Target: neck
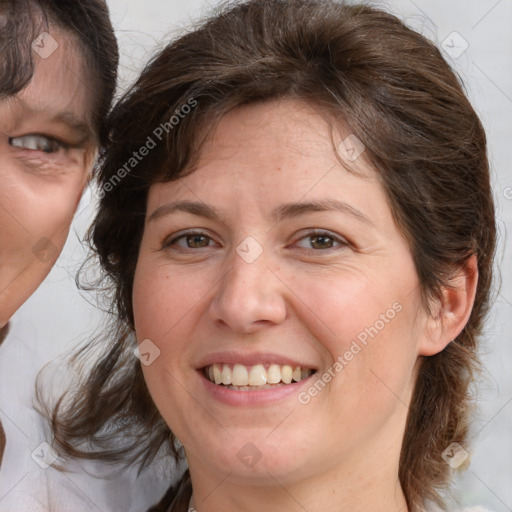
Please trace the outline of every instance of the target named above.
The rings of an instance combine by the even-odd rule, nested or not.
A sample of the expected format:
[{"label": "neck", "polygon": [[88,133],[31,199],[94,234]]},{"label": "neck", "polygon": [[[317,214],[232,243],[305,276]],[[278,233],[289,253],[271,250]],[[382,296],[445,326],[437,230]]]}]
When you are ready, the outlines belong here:
[{"label": "neck", "polygon": [[267,477],[260,478],[256,484],[235,478],[233,474],[223,475],[205,472],[203,468],[190,466],[194,496],[191,504],[197,512],[218,512],[228,510],[242,510],[246,512],[260,512],[264,510],[270,512],[292,511],[325,512],[365,512],[372,510],[382,512],[408,512],[406,500],[398,479],[398,456],[395,461],[380,450],[374,453],[378,456],[374,459],[369,449],[365,454],[355,454],[336,467],[308,478],[294,482],[288,477],[275,477],[268,471],[263,471]]}]

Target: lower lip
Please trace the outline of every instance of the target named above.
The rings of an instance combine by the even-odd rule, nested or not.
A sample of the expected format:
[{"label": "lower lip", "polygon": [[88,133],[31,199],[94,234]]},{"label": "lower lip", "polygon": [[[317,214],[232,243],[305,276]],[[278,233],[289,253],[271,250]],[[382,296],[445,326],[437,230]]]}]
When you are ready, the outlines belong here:
[{"label": "lower lip", "polygon": [[314,374],[298,382],[276,387],[259,390],[257,388],[253,391],[241,391],[230,389],[224,386],[214,384],[204,376],[201,370],[198,373],[205,388],[212,397],[218,401],[228,405],[241,406],[261,405],[274,403],[288,398],[292,395],[297,396],[300,388],[310,381]]}]

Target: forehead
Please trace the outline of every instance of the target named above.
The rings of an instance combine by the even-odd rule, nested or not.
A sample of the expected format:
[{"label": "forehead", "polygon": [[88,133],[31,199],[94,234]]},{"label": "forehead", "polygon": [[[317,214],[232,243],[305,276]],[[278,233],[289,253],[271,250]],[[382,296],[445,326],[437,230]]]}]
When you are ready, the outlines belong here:
[{"label": "forehead", "polygon": [[75,38],[62,29],[50,27],[48,34],[41,41],[41,56],[34,51],[34,72],[30,83],[10,101],[13,111],[13,125],[22,124],[26,118],[44,119],[48,118],[60,120],[83,132],[93,133],[92,118],[92,110],[94,103],[93,81],[80,45]]},{"label": "forehead", "polygon": [[272,208],[281,203],[325,200],[325,198],[346,199],[365,207],[368,211],[382,214],[388,211],[386,196],[376,171],[362,154],[355,160],[347,161],[343,142],[351,135],[348,127],[338,122],[333,122],[316,107],[298,100],[287,99],[243,106],[235,109],[226,114],[212,131],[200,151],[192,170],[179,180],[154,184],[150,189],[149,200],[151,206],[171,200],[201,200],[225,208],[235,201],[245,203],[245,211],[253,201],[260,206]]},{"label": "forehead", "polygon": [[[248,169],[253,177],[265,175],[274,180],[287,169],[300,181],[302,174],[323,176],[335,167],[339,170],[338,174],[349,174],[363,181],[376,181],[378,174],[366,155],[364,146],[343,120],[335,119],[332,114],[317,106],[298,99],[286,98],[240,106],[225,114],[211,130],[199,151],[191,170],[193,174],[209,175],[211,179],[230,170],[236,174]],[[348,154],[348,146],[352,146],[353,152]]]}]

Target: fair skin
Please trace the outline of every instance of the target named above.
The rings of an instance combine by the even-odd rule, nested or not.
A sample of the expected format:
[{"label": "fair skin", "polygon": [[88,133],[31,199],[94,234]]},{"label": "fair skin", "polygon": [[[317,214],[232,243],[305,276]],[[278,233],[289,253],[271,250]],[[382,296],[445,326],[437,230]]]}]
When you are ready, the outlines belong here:
[{"label": "fair skin", "polygon": [[[195,171],[178,181],[154,184],[149,191],[146,222],[135,276],[133,296],[136,331],[139,342],[148,339],[160,349],[160,356],[143,370],[151,394],[161,414],[186,450],[194,492],[194,507],[200,512],[228,510],[259,511],[408,511],[398,477],[399,455],[407,413],[421,356],[439,352],[462,329],[471,308],[474,287],[462,274],[462,284],[429,317],[423,305],[418,279],[408,243],[396,225],[376,172],[360,157],[348,172],[333,152],[330,126],[314,107],[297,101],[287,100],[237,108],[224,117],[203,148]],[[213,363],[233,369],[235,364],[266,369],[268,379],[270,364],[298,366],[315,372],[301,381],[262,388],[258,385],[233,388],[211,382],[207,376]],[[299,400],[322,375],[329,374],[341,354],[346,363],[307,404]],[[365,328],[378,325],[378,333],[349,360],[344,354]],[[336,145],[351,133],[340,126],[333,131]],[[396,314],[382,326],[375,323],[395,304]],[[241,244],[249,236],[259,243]],[[248,249],[255,259],[244,258]]]},{"label": "fair skin", "polygon": [[90,80],[90,74],[87,70],[78,45],[66,32],[54,28],[49,31],[60,46],[46,59],[34,54],[35,70],[31,82],[15,96],[0,99],[0,327],[5,325],[13,314],[34,291],[47,275],[62,250],[73,217],[94,161],[97,143],[91,126],[90,109],[93,102],[93,89],[85,86]]}]

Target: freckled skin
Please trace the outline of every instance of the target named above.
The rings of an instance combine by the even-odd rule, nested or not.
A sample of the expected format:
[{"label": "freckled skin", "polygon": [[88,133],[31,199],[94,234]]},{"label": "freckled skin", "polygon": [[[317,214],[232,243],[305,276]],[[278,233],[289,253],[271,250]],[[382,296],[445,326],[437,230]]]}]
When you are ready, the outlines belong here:
[{"label": "freckled skin", "polygon": [[[226,115],[202,151],[197,170],[179,181],[152,185],[148,199],[148,217],[159,207],[174,201],[199,201],[220,213],[217,220],[181,210],[146,222],[135,276],[133,298],[137,338],[153,340],[162,355],[143,370],[151,394],[163,417],[185,447],[195,493],[206,510],[292,510],[291,494],[307,510],[339,511],[340,502],[349,510],[407,510],[397,477],[400,447],[419,356],[428,337],[427,318],[420,299],[418,278],[407,241],[396,226],[383,189],[363,157],[356,163],[358,173],[347,172],[333,152],[328,124],[311,105],[289,100],[239,108]],[[216,352],[270,353],[293,358],[325,374],[365,328],[372,326],[397,302],[402,308],[307,405],[300,405],[296,395],[262,406],[229,406],[211,397],[197,369],[200,360]],[[279,219],[271,213],[284,204],[331,200],[344,201],[371,221],[366,223],[350,213],[330,210]],[[249,265],[236,253],[237,246],[250,235],[263,247],[262,255]],[[238,453],[249,442],[261,452],[261,460],[252,469],[241,464]],[[334,138],[340,142],[349,134],[341,125]],[[328,235],[321,241],[313,237],[312,228]],[[202,239],[182,237],[200,231]]]}]

